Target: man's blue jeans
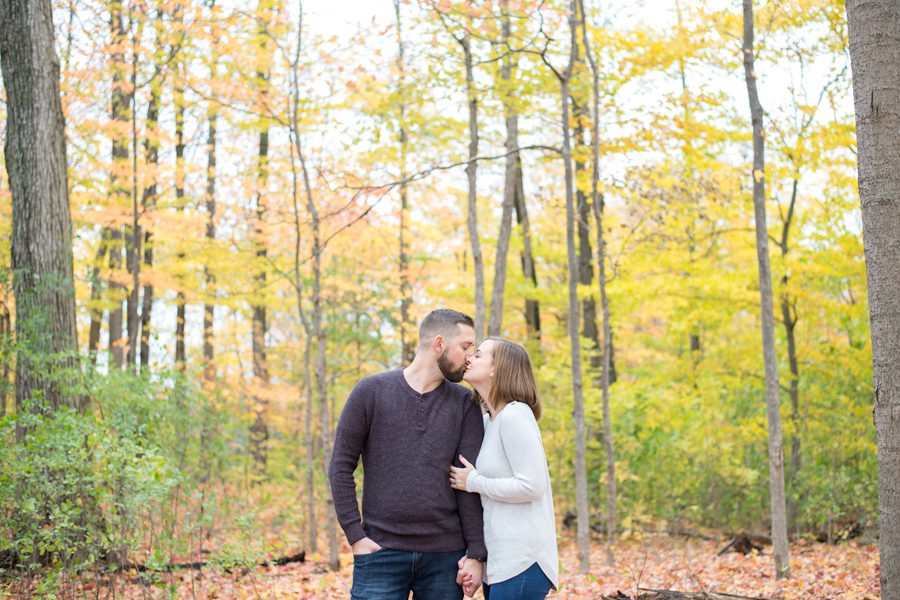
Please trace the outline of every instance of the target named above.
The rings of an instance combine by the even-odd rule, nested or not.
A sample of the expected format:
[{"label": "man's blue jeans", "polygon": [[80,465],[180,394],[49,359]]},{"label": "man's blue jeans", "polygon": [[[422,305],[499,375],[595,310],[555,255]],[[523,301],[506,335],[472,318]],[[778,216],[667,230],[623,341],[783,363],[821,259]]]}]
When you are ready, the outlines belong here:
[{"label": "man's blue jeans", "polygon": [[353,581],[351,591],[351,600],[408,600],[410,590],[415,600],[460,600],[462,596],[462,589],[456,582],[458,560],[465,554],[464,550],[448,552],[413,552],[383,548],[373,553],[354,556]]}]

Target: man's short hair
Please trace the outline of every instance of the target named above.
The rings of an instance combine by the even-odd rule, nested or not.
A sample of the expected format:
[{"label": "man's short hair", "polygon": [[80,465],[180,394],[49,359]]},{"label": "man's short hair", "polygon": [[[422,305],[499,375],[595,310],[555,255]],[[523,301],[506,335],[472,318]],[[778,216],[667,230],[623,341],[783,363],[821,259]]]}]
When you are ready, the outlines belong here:
[{"label": "man's short hair", "polygon": [[459,331],[459,325],[463,325],[474,328],[474,322],[471,317],[461,312],[450,309],[438,309],[429,313],[423,320],[419,328],[419,343],[420,347],[426,345],[438,335],[442,336],[449,340],[455,338]]}]

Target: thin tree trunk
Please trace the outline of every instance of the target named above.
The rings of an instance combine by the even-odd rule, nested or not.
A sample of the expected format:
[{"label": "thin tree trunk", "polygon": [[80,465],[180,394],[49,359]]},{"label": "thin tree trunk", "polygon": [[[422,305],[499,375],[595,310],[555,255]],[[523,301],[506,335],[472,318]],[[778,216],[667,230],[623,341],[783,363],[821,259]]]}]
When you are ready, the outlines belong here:
[{"label": "thin tree trunk", "polygon": [[900,345],[900,296],[897,292],[900,287],[900,168],[900,138],[896,135],[900,128],[900,81],[896,75],[900,70],[900,37],[897,30],[900,19],[900,7],[895,0],[848,0],[846,4],[858,143],[858,168],[871,329],[874,384],[874,422],[878,452],[880,579],[882,600],[900,600]]},{"label": "thin tree trunk", "polygon": [[[211,101],[208,114],[207,160],[206,210],[207,214],[206,233],[207,243],[211,245],[215,243],[216,231],[216,175],[217,124],[218,114]],[[204,268],[205,292],[203,326],[203,348],[204,378],[209,381],[215,378],[216,369],[214,361],[213,328],[215,308],[214,299],[216,279],[210,265],[206,264]]]},{"label": "thin tree trunk", "polygon": [[779,386],[774,337],[774,315],[766,217],[765,194],[765,172],[763,122],[764,113],[758,96],[754,66],[754,28],[752,0],[743,0],[744,24],[744,66],[753,126],[753,196],[761,305],[761,324],[766,384],[766,399],[768,422],[770,482],[772,533],[776,578],[790,577],[790,564],[786,520],[782,432],[780,414]]},{"label": "thin tree trunk", "polygon": [[[326,361],[327,339],[323,323],[322,295],[321,291],[322,253],[324,249],[321,242],[320,218],[313,194],[309,174],[299,135],[295,135],[295,145],[302,172],[308,212],[310,216],[312,234],[313,278],[312,301],[313,314],[311,323],[317,346],[316,359],[316,384],[321,415],[322,468],[327,477],[328,468],[331,461],[332,446],[331,415],[328,403]],[[340,569],[339,547],[337,537],[337,523],[332,509],[326,512],[326,532],[329,554],[328,566],[334,572]],[[326,506],[331,507],[333,503],[331,497],[330,486],[326,485]],[[300,24],[298,36],[302,36],[302,1],[300,7]],[[302,45],[298,39],[298,54]],[[299,134],[298,128],[294,133]]]},{"label": "thin tree trunk", "polygon": [[[126,227],[126,269],[132,275],[131,290],[127,298],[126,308],[127,320],[128,351],[126,356],[127,364],[136,370],[138,365],[137,356],[140,318],[138,308],[140,300],[141,246],[142,239],[138,201],[138,149],[136,96],[140,38],[143,27],[142,23],[136,27],[132,39],[131,106],[130,115],[132,134],[132,185],[131,189],[132,209],[132,220],[130,230]],[[134,21],[133,15],[130,20]]]},{"label": "thin tree trunk", "polygon": [[467,31],[462,38],[456,39],[463,49],[466,74],[466,87],[468,102],[469,150],[466,171],[468,183],[467,226],[472,253],[475,282],[475,303],[476,307],[475,326],[476,341],[480,343],[484,335],[485,315],[486,311],[483,257],[478,231],[477,216],[477,159],[479,142],[478,123],[478,100],[474,82],[473,61],[469,35]]},{"label": "thin tree trunk", "polygon": [[89,309],[90,313],[90,319],[88,343],[88,351],[91,362],[96,365],[102,326],[103,312],[102,304],[103,300],[101,271],[103,262],[108,250],[108,240],[109,230],[104,226],[101,231],[101,238],[91,271],[91,292]]},{"label": "thin tree trunk", "polygon": [[570,349],[573,395],[573,415],[575,427],[575,446],[574,457],[576,482],[577,542],[580,573],[590,573],[590,538],[586,462],[584,404],[580,346],[578,286],[578,263],[575,242],[575,196],[571,138],[569,126],[570,116],[569,112],[570,82],[573,70],[578,58],[578,50],[575,0],[569,2],[570,52],[568,65],[562,74],[557,73],[560,83],[561,122],[563,138],[563,156],[565,175],[566,213],[566,236],[568,275],[568,304],[567,319]]},{"label": "thin tree trunk", "polygon": [[[314,398],[311,359],[312,354],[313,328],[304,310],[303,283],[301,276],[301,224],[299,180],[297,165],[302,157],[299,123],[299,103],[300,99],[299,78],[299,62],[302,49],[303,17],[302,0],[299,9],[297,32],[298,38],[289,76],[291,85],[290,96],[291,113],[290,118],[291,161],[294,238],[293,285],[295,291],[297,312],[305,338],[303,359],[306,403],[305,408],[306,462],[305,466],[307,491],[307,545],[311,553],[317,552],[318,544],[318,534],[315,491],[316,450],[313,429]],[[307,201],[311,203],[311,192],[305,167],[305,162],[301,162]]]},{"label": "thin tree trunk", "polygon": [[488,326],[488,336],[497,336],[501,334],[507,266],[507,259],[512,227],[512,215],[515,207],[518,179],[518,167],[520,159],[518,148],[518,112],[513,102],[513,87],[512,74],[515,66],[510,44],[511,28],[508,0],[501,0],[500,4],[502,24],[501,51],[506,54],[501,64],[501,98],[507,135],[505,144],[506,156],[503,200],[501,210],[501,216],[496,248],[493,283]]},{"label": "thin tree trunk", "polygon": [[[162,46],[162,37],[164,30],[162,23],[163,11],[158,5],[155,24],[157,49],[155,65],[158,75],[151,81],[150,90],[151,95],[149,100],[147,112],[147,133],[144,144],[148,183],[144,189],[141,202],[142,210],[145,216],[155,210],[158,195],[157,174],[159,159],[158,123],[162,88],[162,79],[161,74],[163,67],[159,56]],[[153,283],[146,283],[143,287],[142,301],[140,315],[140,355],[139,370],[149,369],[152,310],[154,293]],[[149,270],[153,265],[153,231],[147,226],[144,230],[143,245],[143,264]]]},{"label": "thin tree trunk", "polygon": [[[576,185],[576,218],[578,245],[578,272],[580,285],[589,287],[593,282],[593,254],[590,237],[590,221],[591,207],[585,192]],[[595,384],[599,384],[602,367],[602,357],[597,322],[595,297],[591,294],[582,299],[582,335],[591,342],[590,366]],[[587,108],[573,97],[573,114],[575,118],[574,144],[575,148],[583,148],[587,145],[584,140],[584,123],[587,116]],[[580,179],[585,165],[579,160],[574,161],[576,184]]]},{"label": "thin tree trunk", "polygon": [[[410,310],[412,303],[412,290],[409,275],[408,237],[409,219],[408,185],[404,182],[400,187],[399,257],[400,293],[401,298],[400,309],[401,363],[408,364],[414,359],[416,347],[416,334],[414,324],[411,319]],[[400,180],[405,181],[407,174],[408,137],[406,127],[406,95],[405,82],[406,78],[405,45],[402,37],[400,0],[394,0],[398,51],[397,58],[398,80],[399,127],[398,138],[400,153]]]},{"label": "thin tree trunk", "polygon": [[607,546],[607,564],[614,567],[615,561],[613,550],[617,529],[617,486],[615,470],[615,449],[612,435],[610,401],[609,394],[611,382],[610,378],[612,349],[610,315],[605,266],[607,256],[603,217],[604,211],[604,202],[599,190],[600,159],[599,96],[599,68],[591,49],[584,0],[579,0],[584,48],[592,72],[592,129],[591,133],[592,167],[592,185],[591,202],[597,229],[597,253],[598,283],[603,322],[602,333],[601,379],[603,422],[603,432],[606,460],[607,492],[607,517],[606,524]]},{"label": "thin tree trunk", "polygon": [[[267,277],[265,265],[267,254],[265,223],[267,205],[264,193],[268,183],[268,166],[269,132],[268,126],[264,126],[259,135],[256,209],[254,229],[257,262],[256,263],[257,272],[254,278],[258,294],[264,294]],[[268,402],[264,393],[254,393],[254,419],[249,432],[250,450],[255,478],[264,478],[267,468],[268,457],[267,446],[269,435],[267,418]],[[253,304],[252,337],[253,370],[255,383],[254,390],[263,391],[268,386],[269,380],[267,365],[265,338],[267,330],[267,312],[264,299],[258,296]],[[264,82],[262,74],[258,72],[258,78]]]},{"label": "thin tree trunk", "polygon": [[[789,528],[797,527],[797,505],[799,474],[802,464],[801,453],[801,418],[799,406],[799,367],[796,347],[795,330],[797,321],[796,300],[791,297],[788,291],[789,276],[786,267],[782,280],[781,312],[787,343],[789,368],[790,370],[789,395],[791,402],[791,419],[792,423],[790,472],[788,480],[791,484],[792,493],[787,501]],[[791,201],[783,225],[780,246],[784,262],[789,251],[789,237],[798,191],[799,175],[795,174],[792,187]]]},{"label": "thin tree trunk", "polygon": [[[176,67],[177,79],[174,88],[175,122],[175,206],[178,213],[183,213],[185,209],[185,191],[184,187],[185,179],[184,155],[185,151],[184,132],[184,123],[186,110],[184,96],[185,66],[180,58]],[[179,277],[179,288],[176,294],[175,360],[176,369],[183,372],[186,365],[185,331],[186,323],[186,297],[183,289],[183,279]],[[180,265],[184,263],[185,253],[180,249],[175,257]],[[179,23],[183,21],[183,11],[179,9],[178,14]]]},{"label": "thin tree trunk", "polygon": [[[113,1],[109,3],[111,35],[113,47],[111,58],[113,73],[111,111],[111,119],[120,125],[122,130],[129,119],[129,108],[133,91],[129,87],[125,77],[125,65],[124,46],[127,41],[121,2]],[[123,238],[120,225],[110,228],[107,238],[109,242],[109,264],[111,271],[110,289],[113,303],[109,310],[109,347],[115,367],[120,368],[125,365],[125,354],[122,337],[123,331],[123,317],[122,304],[126,295],[126,289],[124,285],[115,281],[122,264]],[[127,141],[118,133],[113,135],[112,148],[113,167],[110,176],[110,195],[116,209],[124,209],[127,196],[117,172],[129,156]]]},{"label": "thin tree trunk", "polygon": [[0,368],[0,398],[2,398],[2,411],[0,411],[0,418],[5,417],[8,410],[8,403],[10,392],[12,388],[10,377],[13,364],[14,352],[11,314],[8,305],[8,298],[4,298],[0,303],[0,364],[2,364],[2,368]]},{"label": "thin tree trunk", "polygon": [[[71,216],[69,207],[64,119],[59,92],[59,62],[55,48],[50,0],[8,0],[0,4],[0,66],[5,89],[7,110],[5,160],[12,198],[12,235],[11,245],[17,350],[15,381],[17,413],[33,412],[50,415],[62,405],[83,408],[77,398],[63,389],[59,382],[73,376],[62,371],[75,368],[77,347]],[[17,423],[16,438],[21,444],[27,431]]]},{"label": "thin tree trunk", "polygon": [[[521,156],[520,154],[517,161],[515,206],[517,221],[520,227],[523,241],[523,249],[520,256],[523,273],[535,289],[537,288],[537,278],[531,243],[531,236],[530,225],[524,193],[524,187]],[[539,345],[541,333],[540,306],[539,301],[533,298],[532,294],[526,294],[525,303],[525,316],[528,340]]]}]

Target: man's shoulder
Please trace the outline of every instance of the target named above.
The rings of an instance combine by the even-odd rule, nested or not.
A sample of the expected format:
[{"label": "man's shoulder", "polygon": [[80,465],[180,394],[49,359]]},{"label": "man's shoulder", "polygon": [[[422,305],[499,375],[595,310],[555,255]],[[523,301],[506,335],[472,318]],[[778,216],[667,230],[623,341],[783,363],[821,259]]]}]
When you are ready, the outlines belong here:
[{"label": "man's shoulder", "polygon": [[386,371],[366,376],[360,379],[355,386],[356,392],[372,393],[376,393],[399,383],[399,379],[402,375],[402,370],[398,369]]},{"label": "man's shoulder", "polygon": [[462,402],[472,403],[473,393],[470,389],[460,384],[451,382],[448,380],[445,385],[446,385],[444,393],[449,397]]}]

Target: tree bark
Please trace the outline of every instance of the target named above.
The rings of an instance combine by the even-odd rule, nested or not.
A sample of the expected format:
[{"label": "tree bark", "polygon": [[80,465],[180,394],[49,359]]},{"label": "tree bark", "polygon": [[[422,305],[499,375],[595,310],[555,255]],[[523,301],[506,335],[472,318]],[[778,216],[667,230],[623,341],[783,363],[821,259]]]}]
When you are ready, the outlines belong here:
[{"label": "tree bark", "polygon": [[[111,108],[111,117],[123,131],[130,118],[129,108],[134,91],[126,80],[124,47],[127,39],[121,3],[114,0],[109,3],[112,50],[111,58],[113,74]],[[109,265],[111,272],[110,290],[112,298],[112,304],[109,310],[109,346],[113,363],[118,369],[125,365],[125,351],[122,337],[123,331],[123,314],[122,303],[127,295],[125,286],[115,280],[122,266],[123,238],[121,226],[113,226],[108,233],[109,247]],[[112,142],[112,170],[110,174],[110,198],[116,209],[124,210],[128,195],[117,172],[129,158],[128,143],[119,133],[115,133]]]},{"label": "tree bark", "polygon": [[[185,151],[184,132],[185,114],[186,110],[184,96],[185,68],[183,61],[179,59],[176,68],[177,77],[174,89],[175,121],[175,208],[179,213],[183,213],[185,209],[185,191],[184,186],[185,178],[184,155]],[[175,366],[177,370],[183,372],[186,365],[185,331],[186,323],[186,296],[183,290],[183,280],[179,275],[179,288],[176,294],[175,358]],[[180,249],[176,256],[179,264],[183,264],[186,254]],[[178,21],[183,23],[183,11],[179,9],[178,14]]]},{"label": "tree bark", "polygon": [[104,226],[101,231],[101,238],[91,271],[91,292],[89,308],[90,314],[90,319],[88,343],[88,351],[91,362],[96,365],[101,333],[103,315],[104,311],[102,307],[103,298],[102,287],[101,269],[108,250],[108,229]]},{"label": "tree bark", "polygon": [[[790,369],[789,394],[791,405],[791,419],[792,423],[790,469],[788,481],[792,484],[792,493],[787,500],[789,528],[797,525],[797,484],[802,464],[801,451],[801,418],[799,404],[799,367],[796,346],[795,330],[797,321],[796,300],[792,298],[788,290],[789,275],[785,265],[785,272],[782,278],[781,312],[787,343],[789,371]],[[789,251],[789,237],[797,198],[800,174],[796,173],[793,181],[791,198],[786,218],[783,223],[780,247],[784,262]]]},{"label": "tree bark", "polygon": [[900,81],[896,75],[900,70],[900,7],[895,0],[848,0],[846,4],[858,143],[858,168],[871,329],[874,384],[874,422],[878,452],[880,579],[882,600],[900,600],[900,294],[900,213],[900,138],[896,135],[900,128]]},{"label": "tree bark", "polygon": [[12,390],[12,384],[10,378],[12,367],[14,363],[13,358],[14,348],[13,344],[12,321],[7,299],[5,297],[0,303],[0,366],[0,398],[2,401],[2,407],[0,407],[0,418],[5,417],[8,409],[10,391]]},{"label": "tree bark", "polygon": [[[532,251],[530,225],[524,193],[524,187],[521,156],[517,160],[516,179],[515,210],[518,224],[520,228],[523,241],[523,248],[520,257],[523,274],[531,283],[534,289],[538,288],[535,264]],[[530,294],[526,294],[525,303],[525,319],[528,339],[533,343],[539,345],[541,334],[540,303]]]},{"label": "tree bark", "polygon": [[466,170],[468,185],[467,220],[467,227],[472,251],[475,282],[475,303],[476,307],[475,326],[476,340],[478,344],[484,337],[485,316],[486,311],[483,257],[478,230],[477,217],[477,159],[479,142],[478,121],[478,100],[474,82],[473,61],[471,50],[471,40],[467,32],[462,39],[457,40],[463,48],[466,74],[466,87],[468,102],[469,150]]},{"label": "tree bark", "polygon": [[603,431],[606,458],[607,498],[606,533],[607,537],[607,564],[612,567],[615,563],[613,550],[617,528],[617,485],[615,467],[615,448],[612,434],[610,402],[609,398],[612,350],[610,312],[605,267],[607,255],[603,216],[604,210],[604,202],[599,190],[600,158],[599,97],[599,67],[591,49],[584,0],[578,0],[581,16],[582,33],[585,53],[590,65],[592,76],[592,128],[591,132],[592,174],[591,203],[596,223],[597,239],[597,248],[598,286],[603,320],[602,335],[601,372],[600,382],[602,393]]},{"label": "tree bark", "polygon": [[766,400],[768,420],[770,487],[773,550],[775,563],[776,578],[790,577],[790,561],[787,535],[784,478],[784,463],[777,364],[774,337],[774,315],[766,217],[765,194],[765,170],[763,122],[764,112],[758,96],[754,66],[754,25],[752,0],[743,0],[744,54],[744,68],[750,106],[753,132],[753,198],[755,221],[759,284],[761,301],[761,325],[766,385]]},{"label": "tree bark", "polygon": [[[580,173],[584,171],[585,164],[577,158],[574,162],[576,187],[576,218],[578,245],[578,269],[579,283],[583,286],[590,286],[593,282],[593,254],[590,237],[590,224],[591,206],[587,199],[585,191],[576,185],[581,178]],[[591,342],[590,366],[595,385],[600,383],[602,360],[596,313],[596,300],[592,294],[582,299],[582,335]],[[587,111],[584,103],[578,103],[573,95],[572,101],[575,120],[574,141],[575,148],[585,148],[584,130]]]},{"label": "tree bark", "polygon": [[[266,388],[269,383],[266,354],[267,313],[266,302],[261,296],[257,296],[252,305],[252,346],[254,385],[254,419],[249,432],[250,449],[254,474],[257,479],[265,477],[268,459],[267,447],[269,435],[267,418],[268,404],[265,394],[255,393]],[[256,273],[254,277],[257,294],[265,294],[267,275],[265,263],[267,256],[265,221],[267,210],[265,192],[268,182],[269,128],[264,124],[259,136],[259,147],[257,171],[257,190],[254,234],[256,249]],[[264,80],[263,75],[258,73],[259,80]]]},{"label": "tree bark", "polygon": [[[207,220],[206,225],[206,242],[211,245],[215,243],[216,231],[216,174],[217,124],[218,114],[212,102],[209,107],[208,118],[206,203]],[[205,292],[203,326],[203,349],[204,379],[210,381],[215,378],[216,369],[214,361],[213,328],[215,308],[214,298],[216,278],[209,264],[204,265]]]},{"label": "tree bark", "polygon": [[[148,215],[155,210],[158,194],[157,175],[159,159],[159,136],[158,126],[162,87],[162,71],[164,67],[161,61],[160,55],[163,43],[162,38],[164,34],[163,20],[163,10],[158,6],[154,27],[156,31],[157,54],[155,62],[156,75],[150,83],[150,97],[147,109],[147,133],[144,144],[145,158],[148,182],[143,191],[141,203],[143,215]],[[147,283],[142,286],[142,299],[140,315],[140,359],[137,370],[149,369],[152,309],[154,294],[153,283]],[[143,265],[149,270],[153,265],[153,230],[145,225],[143,237]]]},{"label": "tree bark", "polygon": [[[0,66],[6,93],[7,117],[4,155],[12,197],[12,258],[16,337],[18,348],[16,364],[16,405],[18,413],[31,412],[50,414],[63,405],[83,408],[77,399],[65,391],[64,382],[71,374],[64,371],[76,368],[77,349],[71,213],[69,207],[64,119],[59,92],[59,61],[55,50],[51,3],[47,0],[8,0],[0,3]],[[24,441],[26,430],[17,424],[16,436],[18,443]]]},{"label": "tree bark", "polygon": [[[407,364],[413,361],[416,349],[416,338],[415,325],[411,319],[410,310],[412,303],[412,289],[409,277],[409,251],[408,246],[409,210],[408,185],[404,182],[400,187],[399,251],[398,264],[400,279],[400,292],[401,300],[400,307],[401,363]],[[397,58],[398,80],[398,100],[399,116],[398,139],[400,154],[400,180],[405,181],[407,174],[408,137],[406,127],[406,87],[405,45],[402,37],[401,8],[400,0],[394,0],[398,51]]]},{"label": "tree bark", "polygon": [[574,457],[576,482],[577,542],[580,573],[588,573],[590,569],[590,538],[586,462],[584,406],[580,344],[578,286],[578,262],[575,243],[575,197],[571,136],[569,126],[570,116],[569,112],[570,82],[573,70],[578,58],[578,50],[575,0],[571,0],[569,4],[570,52],[568,65],[562,74],[557,73],[560,85],[561,123],[562,129],[566,203],[566,236],[568,271],[568,303],[567,320],[570,349],[573,395],[573,415],[575,427],[575,446]]},{"label": "tree bark", "polygon": [[505,161],[504,194],[501,209],[501,216],[496,249],[494,272],[488,327],[488,336],[497,336],[501,334],[507,266],[507,260],[512,228],[512,216],[516,202],[520,157],[518,149],[518,110],[514,103],[513,71],[516,66],[510,44],[511,28],[508,0],[501,0],[501,51],[506,54],[501,63],[501,98],[507,135],[505,145],[506,154]]}]

